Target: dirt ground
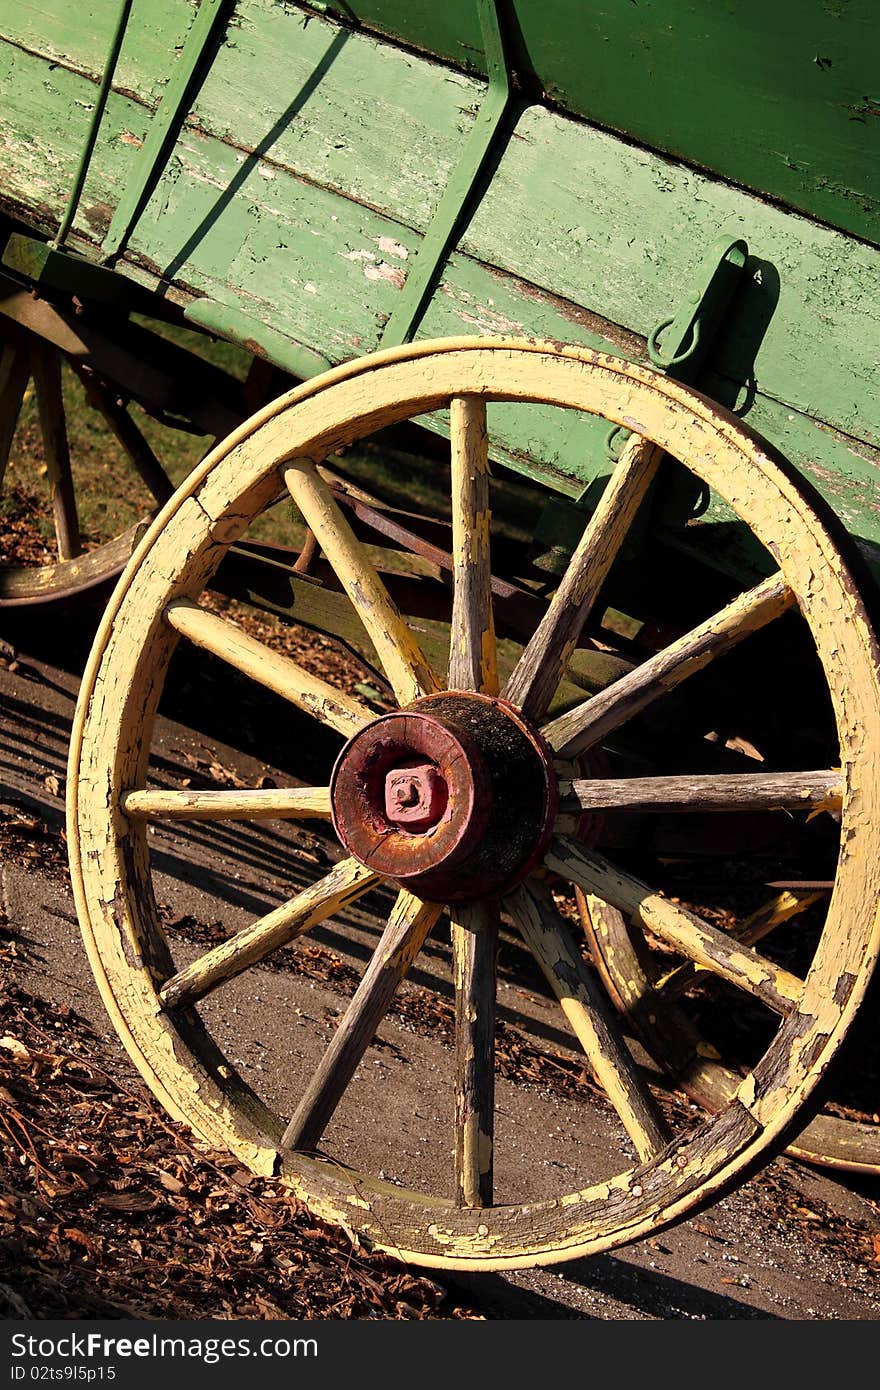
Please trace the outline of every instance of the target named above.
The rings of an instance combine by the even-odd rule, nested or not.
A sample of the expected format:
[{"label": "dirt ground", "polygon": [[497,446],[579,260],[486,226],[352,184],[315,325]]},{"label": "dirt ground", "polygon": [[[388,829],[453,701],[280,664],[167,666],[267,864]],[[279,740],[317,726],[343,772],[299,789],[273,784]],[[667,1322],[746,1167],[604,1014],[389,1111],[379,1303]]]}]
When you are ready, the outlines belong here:
[{"label": "dirt ground", "polygon": [[[67,874],[62,831],[67,747],[81,651],[51,665],[44,656],[59,643],[20,624],[6,627],[9,643],[0,659],[0,849],[6,995],[0,1025],[0,1098],[9,1106],[1,1140],[10,1159],[0,1204],[0,1289],[7,1316],[89,1316],[112,1308],[121,1316],[598,1318],[602,1319],[874,1319],[880,1316],[880,1180],[836,1177],[781,1156],[729,1197],[696,1217],[628,1248],[547,1269],[469,1276],[413,1270],[353,1249],[344,1233],[325,1230],[270,1185],[256,1184],[221,1155],[205,1155],[148,1097],[107,1020],[82,949]],[[628,1162],[626,1142],[614,1113],[596,1090],[535,970],[513,938],[503,935],[499,966],[497,1185],[506,1201],[569,1190],[576,1172]],[[453,1017],[448,935],[440,928],[428,941],[331,1124],[326,1149],[390,1180],[442,1191],[449,1172]],[[210,998],[205,1013],[232,1059],[258,1078],[265,1098],[284,1112],[290,1108],[297,1077],[321,1056],[382,928],[391,897],[373,894]],[[168,933],[183,963],[325,872],[339,850],[318,828],[271,821],[254,825],[190,825],[172,836],[158,827],[153,836],[158,895]],[[159,723],[155,751],[170,782],[200,786],[289,780],[272,759],[253,759],[203,718],[195,728],[184,698]],[[278,761],[283,767],[308,736],[296,717],[278,725]],[[667,1096],[662,1105],[685,1121],[688,1102]],[[70,1117],[78,1106],[87,1122],[80,1139]],[[200,676],[179,671],[181,690]]]}]

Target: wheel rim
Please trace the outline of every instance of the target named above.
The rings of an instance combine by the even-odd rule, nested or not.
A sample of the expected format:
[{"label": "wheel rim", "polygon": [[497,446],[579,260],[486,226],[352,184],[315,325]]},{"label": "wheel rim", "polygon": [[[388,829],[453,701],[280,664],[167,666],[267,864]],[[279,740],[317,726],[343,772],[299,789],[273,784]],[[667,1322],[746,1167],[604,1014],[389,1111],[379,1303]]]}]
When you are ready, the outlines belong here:
[{"label": "wheel rim", "polygon": [[[375,355],[306,384],[253,417],[191,475],[140,544],[110,604],[84,678],[71,751],[69,834],[75,892],[86,943],[106,1004],[132,1057],[164,1105],[213,1144],[231,1149],[256,1172],[280,1171],[312,1210],[349,1226],[371,1244],[428,1265],[497,1268],[557,1261],[630,1241],[704,1202],[781,1138],[833,1056],[865,991],[878,948],[878,752],[880,729],[875,644],[855,589],[829,536],[767,448],[724,411],[651,371],[599,354],[530,342],[451,340]],[[438,693],[439,685],[408,629],[358,570],[360,556],[342,534],[312,461],[378,427],[453,403],[453,484],[464,478],[462,569],[457,575],[450,684],[494,696],[497,679],[488,592],[488,521],[482,501],[486,427],[480,400],[538,400],[602,415],[673,453],[734,507],[780,564],[781,575],[745,595],[702,639],[718,643],[718,629],[746,636],[796,600],[813,636],[834,706],[843,772],[840,868],[824,930],[805,981],[793,980],[753,951],[728,949],[575,841],[554,839],[545,864],[578,886],[637,903],[651,923],[772,1004],[784,1019],[765,1054],[720,1113],[668,1145],[644,1083],[639,1081],[593,984],[582,978],[567,1014],[643,1159],[636,1167],[545,1202],[483,1207],[490,1182],[491,1047],[474,1067],[458,1066],[456,1186],[462,1206],[449,1205],[279,1146],[282,1136],[313,1140],[358,1044],[346,1036],[286,1127],[240,1080],[186,1004],[228,976],[229,949],[201,957],[201,974],[176,970],[156,924],[144,820],[150,722],[177,633],[223,653],[244,671],[257,656],[203,617],[193,601],[248,519],[277,496],[282,476],[360,611],[401,705]],[[636,439],[607,487],[578,557],[502,694],[538,725],[565,663],[572,625],[594,596],[652,478],[656,452]],[[461,1058],[476,1034],[463,1022],[471,996],[489,1006],[496,913],[491,900],[452,910]],[[543,893],[531,884],[508,895],[504,905],[554,984],[575,967]],[[404,971],[441,911],[402,887],[384,939]],[[365,723],[363,708],[305,683],[299,673],[290,697],[348,735]],[[323,881],[321,910],[353,900],[373,879],[354,858]],[[311,901],[257,923],[258,950],[310,919]],[[542,728],[557,752],[577,743],[577,720],[566,715]],[[367,971],[363,987],[374,1010],[385,998]]]}]

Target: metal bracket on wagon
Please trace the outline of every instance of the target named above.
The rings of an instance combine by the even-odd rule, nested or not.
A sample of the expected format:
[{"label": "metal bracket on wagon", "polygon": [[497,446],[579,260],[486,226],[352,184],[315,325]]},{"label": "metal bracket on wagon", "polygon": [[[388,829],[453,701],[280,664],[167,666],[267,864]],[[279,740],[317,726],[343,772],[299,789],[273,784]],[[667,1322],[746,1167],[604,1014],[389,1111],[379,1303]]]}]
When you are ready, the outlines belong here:
[{"label": "metal bracket on wagon", "polygon": [[[647,354],[652,366],[677,380],[691,385],[697,379],[711,345],[723,324],[747,262],[748,248],[744,239],[721,236],[713,243],[700,263],[674,314],[656,323],[647,340]],[[616,426],[607,436],[607,451],[615,461],[631,432]]]},{"label": "metal bracket on wagon", "polygon": [[[699,263],[674,313],[658,322],[647,338],[647,354],[653,368],[680,381],[692,384],[698,377],[713,341],[722,327],[747,263],[748,249],[745,240],[724,235],[715,240]],[[553,497],[547,502],[536,527],[532,559],[537,568],[560,575],[567,565],[582,533],[586,518],[592,511],[601,478],[597,477],[572,501]],[[614,425],[605,436],[605,451],[615,464],[631,432],[626,428]]]}]

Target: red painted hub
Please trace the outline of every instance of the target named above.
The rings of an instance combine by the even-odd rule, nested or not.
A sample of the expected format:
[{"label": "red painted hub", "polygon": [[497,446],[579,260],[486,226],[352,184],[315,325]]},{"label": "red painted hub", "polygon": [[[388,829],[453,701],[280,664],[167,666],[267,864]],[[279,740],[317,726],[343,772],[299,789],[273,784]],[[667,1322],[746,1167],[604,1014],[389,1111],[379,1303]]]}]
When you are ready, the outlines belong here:
[{"label": "red painted hub", "polygon": [[550,752],[540,735],[505,701],[475,694],[451,692],[421,699],[403,711],[381,717],[353,737],[341,752],[331,777],[331,802],[334,825],[341,841],[358,860],[424,896],[446,901],[502,893],[521,880],[544,854],[559,801]]}]

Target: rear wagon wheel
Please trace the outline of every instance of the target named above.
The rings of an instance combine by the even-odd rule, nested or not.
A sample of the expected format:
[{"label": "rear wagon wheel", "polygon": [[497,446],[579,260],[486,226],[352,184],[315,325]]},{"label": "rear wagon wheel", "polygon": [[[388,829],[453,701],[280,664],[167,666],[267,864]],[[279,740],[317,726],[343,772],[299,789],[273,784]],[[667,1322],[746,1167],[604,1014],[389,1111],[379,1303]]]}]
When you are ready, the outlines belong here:
[{"label": "rear wagon wheel", "polygon": [[[43,459],[42,476],[27,480],[25,504],[33,524],[44,518],[53,535],[46,543],[44,555],[25,560],[12,549],[5,556],[0,519],[0,607],[16,607],[72,598],[107,584],[120,574],[132,551],[141,521],[100,544],[89,546],[83,544],[71,446],[63,396],[63,370],[68,359],[48,341],[20,327],[6,324],[0,355],[0,487],[10,499],[9,461],[23,403],[31,390],[36,395],[38,426]],[[154,505],[147,518],[170,497],[174,487],[118,392],[107,381],[75,365],[79,389],[115,436],[131,468],[132,481],[137,477]]]}]

